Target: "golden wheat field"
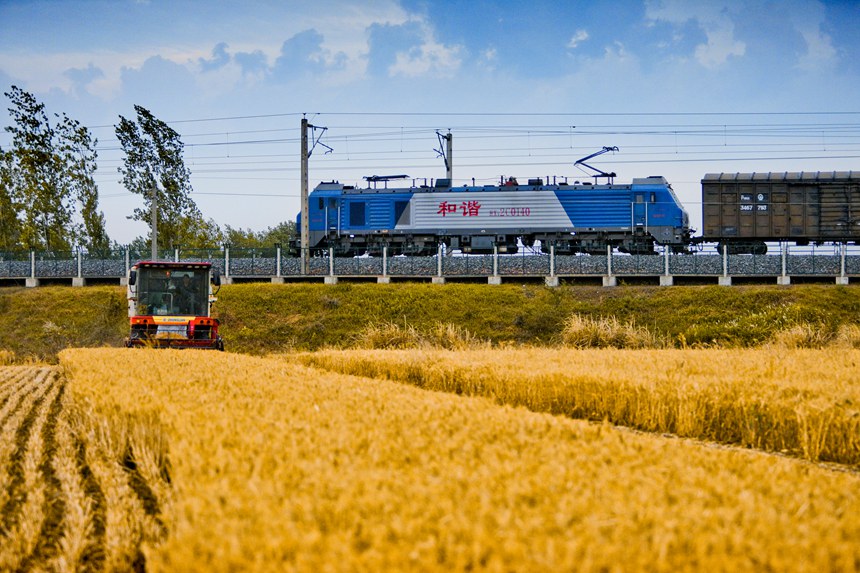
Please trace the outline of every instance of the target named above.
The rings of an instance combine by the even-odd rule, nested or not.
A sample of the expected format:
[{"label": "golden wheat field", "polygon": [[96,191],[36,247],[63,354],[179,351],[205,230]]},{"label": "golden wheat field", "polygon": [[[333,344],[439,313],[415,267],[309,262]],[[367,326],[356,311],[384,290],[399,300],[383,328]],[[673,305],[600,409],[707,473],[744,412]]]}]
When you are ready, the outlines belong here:
[{"label": "golden wheat field", "polygon": [[163,534],[155,496],[147,482],[137,470],[131,450],[110,450],[110,437],[95,435],[99,430],[88,423],[90,416],[81,411],[68,392],[69,385],[57,368],[29,366],[0,366],[0,500],[0,571],[74,571],[139,570],[143,563],[140,543],[159,539]]},{"label": "golden wheat field", "polygon": [[757,349],[655,350],[577,350],[545,348],[459,351],[429,350],[331,350],[297,355],[301,363],[334,371],[400,381],[427,389],[493,398],[499,403],[522,406],[534,411],[609,422],[651,432],[665,433],[791,454],[813,461],[827,461],[857,466],[860,462],[860,351],[846,348],[829,348],[817,350],[770,347]]},{"label": "golden wheat field", "polygon": [[[509,398],[488,390],[490,398],[429,391],[381,378],[399,370],[405,379],[433,369],[430,358],[419,354],[411,365],[398,353],[366,353],[366,377],[306,366],[308,355],[259,358],[222,353],[97,349],[63,351],[59,368],[0,367],[0,515],[3,521],[0,570],[295,571],[761,571],[853,571],[860,567],[860,476],[846,467],[839,471],[796,458],[651,434],[496,403]],[[551,403],[559,397],[524,374],[547,378],[591,365],[593,376],[627,376],[622,369],[635,369],[643,385],[654,376],[648,351],[580,352],[544,356],[508,351],[438,354],[438,374],[444,378],[451,364],[476,368],[471,388],[461,371],[452,390],[485,392],[492,377],[518,368],[522,394]],[[666,354],[673,370],[650,383],[657,389],[709,369],[705,354]],[[813,406],[852,395],[847,386],[830,392],[809,382],[784,396]],[[775,378],[799,378],[816,360],[783,360]],[[331,352],[319,355],[329,369],[362,356]],[[728,353],[719,357],[728,373],[738,360],[763,357]],[[838,381],[851,361],[821,368]],[[620,398],[620,390],[592,387],[608,401]],[[762,372],[751,365],[744,373],[752,387]],[[528,356],[541,362],[513,367]]]}]

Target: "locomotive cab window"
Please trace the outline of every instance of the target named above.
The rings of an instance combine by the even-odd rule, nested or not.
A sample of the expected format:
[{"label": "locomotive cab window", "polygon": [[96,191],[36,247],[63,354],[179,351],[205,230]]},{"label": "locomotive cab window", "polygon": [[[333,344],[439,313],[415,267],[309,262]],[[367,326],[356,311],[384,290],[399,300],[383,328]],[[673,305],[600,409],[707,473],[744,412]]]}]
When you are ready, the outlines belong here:
[{"label": "locomotive cab window", "polygon": [[656,194],[655,192],[651,192],[650,195],[650,203],[654,204],[655,202],[656,204]]},{"label": "locomotive cab window", "polygon": [[635,197],[635,202],[638,203],[644,203],[644,198],[643,194],[636,194]]}]

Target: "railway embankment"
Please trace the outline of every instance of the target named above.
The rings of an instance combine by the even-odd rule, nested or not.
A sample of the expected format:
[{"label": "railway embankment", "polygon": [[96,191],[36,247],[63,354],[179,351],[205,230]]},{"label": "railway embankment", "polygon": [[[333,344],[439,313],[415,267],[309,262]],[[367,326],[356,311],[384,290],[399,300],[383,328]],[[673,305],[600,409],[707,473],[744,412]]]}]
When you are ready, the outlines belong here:
[{"label": "railway embankment", "polygon": [[[218,294],[215,309],[228,351],[259,354],[326,348],[375,347],[403,347],[441,343],[453,336],[461,343],[500,346],[550,346],[570,344],[571,337],[562,335],[572,316],[593,319],[597,329],[615,324],[650,332],[660,344],[669,346],[748,347],[786,339],[779,334],[794,331],[793,344],[824,344],[860,324],[860,287],[829,285],[688,286],[659,287],[629,286],[608,289],[597,286],[565,285],[555,289],[533,284],[519,285],[395,283],[390,285],[346,283],[336,285],[248,283],[224,286]],[[84,288],[60,287],[0,289],[0,361],[55,360],[58,352],[69,347],[121,346],[127,329],[125,290],[120,286],[96,286]]]}]

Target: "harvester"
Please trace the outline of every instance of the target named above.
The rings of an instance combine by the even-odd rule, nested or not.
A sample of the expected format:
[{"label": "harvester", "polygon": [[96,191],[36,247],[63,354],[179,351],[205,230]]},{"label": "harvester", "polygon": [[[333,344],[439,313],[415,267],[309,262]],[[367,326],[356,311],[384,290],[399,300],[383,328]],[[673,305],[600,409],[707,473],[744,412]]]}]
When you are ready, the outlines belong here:
[{"label": "harvester", "polygon": [[224,350],[223,340],[218,332],[219,320],[211,316],[211,307],[216,299],[212,287],[220,288],[220,274],[207,262],[168,262],[142,261],[131,267],[128,278],[128,310],[130,322],[130,333],[126,341],[126,347],[188,348]]}]

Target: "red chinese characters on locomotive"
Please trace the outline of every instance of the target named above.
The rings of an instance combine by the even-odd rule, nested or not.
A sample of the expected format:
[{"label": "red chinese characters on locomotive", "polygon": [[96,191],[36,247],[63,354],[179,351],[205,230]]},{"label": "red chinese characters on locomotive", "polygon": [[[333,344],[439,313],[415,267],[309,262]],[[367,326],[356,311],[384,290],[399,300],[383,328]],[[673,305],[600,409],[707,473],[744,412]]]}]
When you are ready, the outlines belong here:
[{"label": "red chinese characters on locomotive", "polygon": [[462,214],[462,216],[471,217],[478,216],[481,205],[479,201],[470,200],[468,201],[462,201],[459,205],[456,203],[445,201],[440,202],[438,207],[437,214],[440,214],[444,217],[450,214],[456,214],[459,210]]}]

